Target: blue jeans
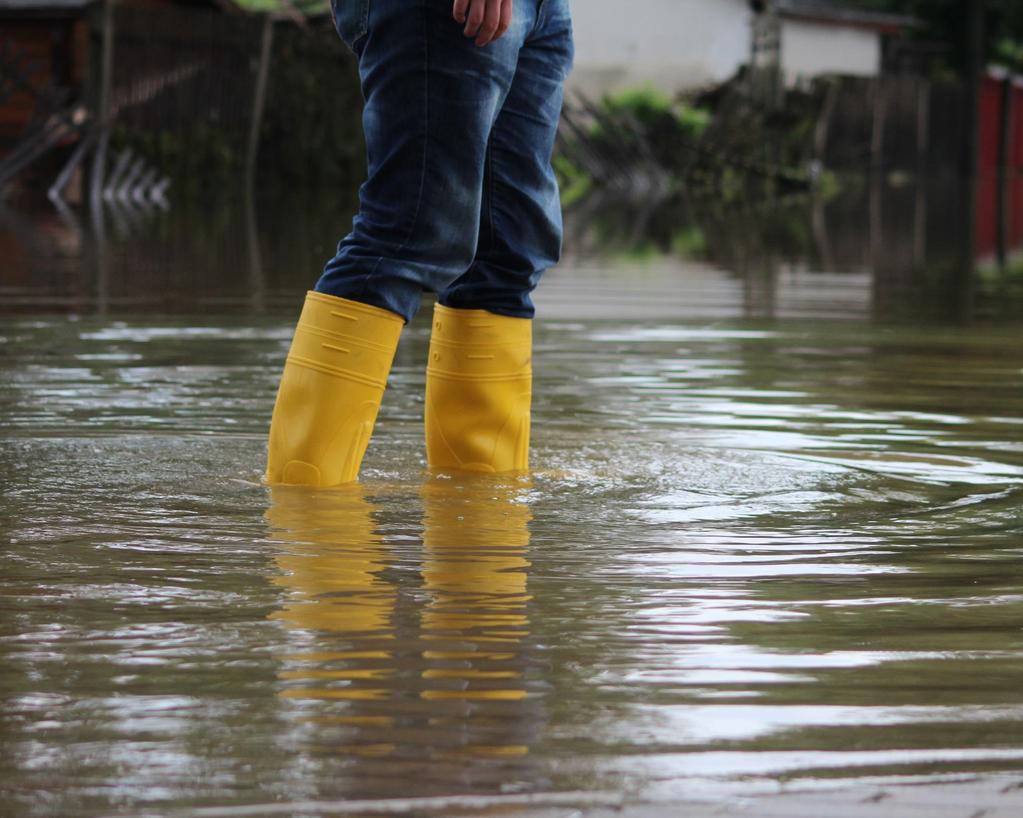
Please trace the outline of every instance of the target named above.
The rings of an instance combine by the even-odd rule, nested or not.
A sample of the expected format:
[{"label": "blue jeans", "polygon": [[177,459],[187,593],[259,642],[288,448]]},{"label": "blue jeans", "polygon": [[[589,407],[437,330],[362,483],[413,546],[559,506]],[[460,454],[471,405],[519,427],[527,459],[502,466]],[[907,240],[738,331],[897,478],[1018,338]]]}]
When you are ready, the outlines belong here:
[{"label": "blue jeans", "polygon": [[513,24],[502,38],[478,48],[452,17],[452,0],[331,0],[337,31],[357,56],[365,105],[363,118],[368,160],[368,178],[360,189],[360,207],[351,232],[342,240],[315,287],[317,291],[382,307],[410,320],[417,310],[423,290],[437,292],[440,303],[448,307],[482,309],[503,315],[532,318],[534,310],[530,295],[545,270],[557,263],[561,253],[562,225],[558,186],[550,162],[561,108],[564,81],[571,67],[574,52],[568,0],[514,0]]}]

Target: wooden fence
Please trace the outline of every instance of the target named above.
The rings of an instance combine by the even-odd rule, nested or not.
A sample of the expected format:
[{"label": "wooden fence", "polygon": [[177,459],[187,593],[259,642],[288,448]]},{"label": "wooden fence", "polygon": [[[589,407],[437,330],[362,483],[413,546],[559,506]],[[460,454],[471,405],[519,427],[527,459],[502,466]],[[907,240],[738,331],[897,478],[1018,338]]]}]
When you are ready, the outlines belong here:
[{"label": "wooden fence", "polygon": [[110,118],[122,140],[173,179],[215,188],[244,177],[252,181],[259,156],[265,168],[286,181],[337,184],[361,173],[364,157],[361,129],[361,97],[354,57],[339,41],[327,16],[307,22],[168,6],[158,8],[117,3],[113,23],[113,61],[115,66]]},{"label": "wooden fence", "polygon": [[883,75],[876,78],[841,77],[823,80],[821,92],[823,96],[821,117],[817,131],[817,154],[826,167],[841,170],[903,170],[912,171],[945,167],[955,171],[961,161],[966,115],[966,99],[962,85],[953,81],[934,81],[922,76],[906,75]]},{"label": "wooden fence", "polygon": [[[0,188],[33,165],[47,175],[51,199],[78,201],[79,181],[85,175],[91,204],[114,197],[142,199],[172,182],[175,193],[224,191],[256,178],[257,157],[265,157],[264,167],[282,184],[355,184],[365,165],[361,128],[361,96],[354,57],[339,41],[326,13],[314,18],[246,13],[173,1],[152,3],[141,0],[101,0],[91,4],[79,4],[58,19],[31,19],[32,27],[8,21],[0,31],[0,137],[7,117],[9,137],[0,154]],[[51,63],[66,66],[59,71],[40,70]],[[46,154],[54,161],[36,164]]]},{"label": "wooden fence", "polygon": [[244,164],[256,103],[257,84],[264,23],[261,17],[173,7],[143,7],[118,3],[114,11],[113,80],[110,97],[110,119],[120,133],[143,138],[146,156],[171,177],[181,176],[199,160],[206,162],[216,159],[235,168]]}]

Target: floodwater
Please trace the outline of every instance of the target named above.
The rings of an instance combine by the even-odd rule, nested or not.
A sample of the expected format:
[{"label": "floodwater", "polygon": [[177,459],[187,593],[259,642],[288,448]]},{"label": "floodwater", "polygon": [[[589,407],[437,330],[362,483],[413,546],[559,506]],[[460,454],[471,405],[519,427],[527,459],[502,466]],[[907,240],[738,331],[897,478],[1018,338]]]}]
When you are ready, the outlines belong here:
[{"label": "floodwater", "polygon": [[428,323],[420,319],[405,332],[361,484],[331,491],[261,486],[267,419],[302,293],[330,245],[339,204],[297,218],[284,206],[196,221],[175,211],[110,226],[106,241],[47,212],[8,217],[0,342],[0,696],[0,815],[208,815],[327,814],[342,801],[388,799],[393,813],[514,815],[523,795],[544,794],[553,805],[703,799],[861,781],[931,781],[1023,770],[1023,353],[1018,275],[961,271],[949,231],[939,225],[893,249],[907,220],[870,218],[863,196],[844,207],[797,204],[790,212],[731,214],[731,232],[689,222],[664,229],[661,216],[573,224],[564,264],[542,286],[536,337],[533,474],[517,479],[427,474],[420,422]]}]

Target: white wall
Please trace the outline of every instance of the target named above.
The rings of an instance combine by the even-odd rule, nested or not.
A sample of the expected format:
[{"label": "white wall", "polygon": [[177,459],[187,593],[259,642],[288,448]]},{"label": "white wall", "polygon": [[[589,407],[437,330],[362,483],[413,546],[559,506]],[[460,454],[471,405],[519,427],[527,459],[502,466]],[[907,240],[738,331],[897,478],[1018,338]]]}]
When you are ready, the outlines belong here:
[{"label": "white wall", "polygon": [[568,86],[595,95],[624,88],[648,85],[671,92],[717,83],[731,77],[740,66],[748,62],[751,44],[751,12],[747,0],[572,0],[572,10],[576,52],[575,67]]},{"label": "white wall", "polygon": [[[572,10],[576,52],[575,68],[568,85],[593,97],[622,89],[648,85],[670,93],[723,82],[750,60],[752,13],[746,0],[572,0]],[[782,71],[788,86],[810,77],[832,73],[873,77],[881,70],[881,36],[872,30],[787,19],[782,21],[781,44]]]},{"label": "white wall", "polygon": [[875,31],[785,19],[782,24],[781,43],[781,55],[782,69],[786,84],[791,86],[811,77],[830,73],[863,76],[875,76],[880,72],[882,59],[880,35]]}]

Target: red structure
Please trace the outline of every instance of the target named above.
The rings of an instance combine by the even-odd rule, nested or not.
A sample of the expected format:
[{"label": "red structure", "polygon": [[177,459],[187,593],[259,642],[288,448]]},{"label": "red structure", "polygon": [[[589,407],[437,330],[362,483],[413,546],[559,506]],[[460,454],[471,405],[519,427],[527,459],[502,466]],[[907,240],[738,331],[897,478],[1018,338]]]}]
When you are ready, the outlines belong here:
[{"label": "red structure", "polygon": [[6,4],[0,15],[0,39],[9,50],[6,57],[13,61],[27,87],[16,85],[0,107],[0,154],[17,140],[32,118],[36,103],[35,93],[49,87],[81,89],[85,85],[87,66],[87,37],[86,10],[89,4],[84,0],[56,0],[52,2]]},{"label": "red structure", "polygon": [[[0,43],[4,46],[6,60],[12,62],[18,76],[14,85],[0,94],[0,158],[15,144],[37,111],[37,95],[48,88],[67,89],[75,99],[84,100],[87,94],[90,66],[89,42],[90,14],[103,0],[0,0]],[[232,0],[120,0],[126,5],[146,7],[170,6],[211,9],[239,15],[243,10]]]},{"label": "red structure", "polygon": [[995,259],[1023,250],[1023,76],[991,69],[984,79],[980,93],[977,203],[977,230],[976,243],[978,256],[982,259]]}]

